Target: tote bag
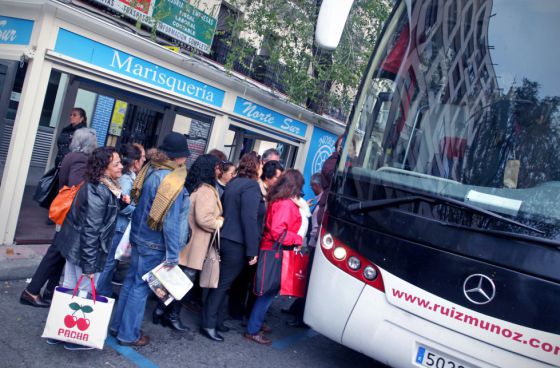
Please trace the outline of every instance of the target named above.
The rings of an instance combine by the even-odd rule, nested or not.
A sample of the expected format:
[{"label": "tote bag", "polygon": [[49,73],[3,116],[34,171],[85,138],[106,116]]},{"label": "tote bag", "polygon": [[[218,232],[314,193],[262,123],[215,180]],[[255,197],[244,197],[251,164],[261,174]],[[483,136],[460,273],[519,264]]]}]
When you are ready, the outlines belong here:
[{"label": "tote bag", "polygon": [[118,244],[115,253],[115,257],[113,257],[117,260],[122,260],[130,258],[132,249],[131,246],[130,239],[131,223],[129,222],[125,231]]},{"label": "tote bag", "polygon": [[70,187],[65,185],[59,192],[57,196],[53,200],[49,209],[49,217],[55,224],[60,225],[63,223],[79,190],[83,183]]},{"label": "tote bag", "polygon": [[209,247],[206,257],[203,263],[202,269],[200,273],[199,283],[200,287],[205,288],[217,288],[219,280],[220,266],[220,239],[219,228],[214,233],[211,241]]},{"label": "tote bag", "polygon": [[57,287],[54,293],[49,312],[42,337],[68,342],[99,349],[103,349],[104,343],[107,336],[107,331],[114,303],[114,299],[96,295],[93,280],[90,280],[92,284],[92,297],[82,297],[77,295],[79,285],[82,280],[81,276],[74,291],[61,287]]},{"label": "tote bag", "polygon": [[305,297],[309,274],[308,272],[310,257],[310,253],[294,250],[284,250],[283,252],[281,278],[281,282],[280,295],[299,297]]},{"label": "tote bag", "polygon": [[253,285],[253,291],[255,295],[260,296],[272,292],[277,292],[280,287],[280,283],[282,264],[282,244],[286,235],[286,229],[273,244],[272,250],[260,250],[258,259],[257,268]]}]

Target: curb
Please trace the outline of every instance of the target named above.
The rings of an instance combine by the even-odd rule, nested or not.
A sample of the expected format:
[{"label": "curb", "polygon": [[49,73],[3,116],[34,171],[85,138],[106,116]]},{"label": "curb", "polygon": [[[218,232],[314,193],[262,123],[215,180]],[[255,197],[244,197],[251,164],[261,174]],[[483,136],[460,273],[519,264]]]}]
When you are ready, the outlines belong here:
[{"label": "curb", "polygon": [[35,258],[19,260],[3,260],[0,264],[0,281],[6,281],[26,279],[32,277],[39,264],[41,260],[40,256]]}]

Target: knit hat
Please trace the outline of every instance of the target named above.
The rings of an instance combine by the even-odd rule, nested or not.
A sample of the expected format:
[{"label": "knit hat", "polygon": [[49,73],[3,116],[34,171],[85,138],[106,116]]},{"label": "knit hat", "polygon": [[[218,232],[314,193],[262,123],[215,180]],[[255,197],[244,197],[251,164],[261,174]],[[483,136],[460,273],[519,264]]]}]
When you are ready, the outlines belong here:
[{"label": "knit hat", "polygon": [[164,152],[171,159],[182,157],[186,157],[190,156],[190,153],[187,142],[187,139],[185,135],[175,132],[169,132],[165,137],[158,149]]}]

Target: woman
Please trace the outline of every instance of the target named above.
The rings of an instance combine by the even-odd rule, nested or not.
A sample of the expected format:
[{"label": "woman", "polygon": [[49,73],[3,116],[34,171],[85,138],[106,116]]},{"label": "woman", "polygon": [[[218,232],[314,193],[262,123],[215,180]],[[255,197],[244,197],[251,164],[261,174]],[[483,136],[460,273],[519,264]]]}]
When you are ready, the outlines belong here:
[{"label": "woman", "polygon": [[234,164],[228,161],[223,161],[218,163],[219,172],[216,179],[217,187],[220,197],[221,198],[225,189],[227,184],[232,180],[235,175],[236,169]]},{"label": "woman", "polygon": [[61,164],[63,159],[65,155],[69,153],[71,150],[69,146],[72,140],[74,133],[79,129],[87,127],[87,117],[86,113],[84,109],[78,107],[74,107],[71,111],[70,116],[70,124],[63,128],[57,140],[57,155],[55,161],[55,166],[57,167]]},{"label": "woman", "polygon": [[[306,201],[300,195],[305,180],[299,170],[289,169],[280,177],[278,181],[269,191],[267,195],[267,201],[268,205],[263,235],[260,248],[264,250],[272,250],[276,241],[283,239],[281,245],[285,247],[297,247],[302,245],[303,239],[307,231],[309,211]],[[259,344],[269,345],[273,342],[260,332],[267,311],[279,290],[273,290],[257,298],[249,319],[244,337]]]},{"label": "woman", "polygon": [[266,211],[259,185],[257,181],[262,169],[260,159],[254,154],[246,154],[240,159],[237,177],[231,180],[227,186],[223,196],[224,216],[224,224],[221,231],[220,268],[220,277],[217,289],[210,289],[204,303],[201,333],[213,341],[224,341],[223,337],[217,333],[216,329],[221,330],[226,330],[223,325],[223,317],[218,313],[223,310],[223,304],[227,293],[233,282],[242,270],[245,264],[256,264],[258,252],[258,247],[263,218]]},{"label": "woman", "polygon": [[[97,285],[97,292],[101,295],[112,296],[112,281],[115,269],[117,265],[117,260],[115,260],[115,251],[129,223],[136,205],[132,203],[119,212],[117,217],[115,233],[112,241],[112,245],[107,258],[104,269],[99,278]],[[129,196],[135,179],[137,174],[143,166],[145,159],[145,152],[142,145],[136,143],[132,144],[126,144],[122,146],[120,152],[122,164],[124,168],[123,173],[119,180],[122,194]]]},{"label": "woman", "polygon": [[[132,249],[129,269],[120,292],[119,299],[109,330],[117,338],[119,345],[132,346],[144,346],[150,343],[149,337],[142,334],[141,329],[147,298],[152,291],[142,277],[161,263],[170,268],[178,264],[179,253],[186,243],[188,236],[188,215],[190,204],[188,193],[184,186],[187,172],[185,166],[189,152],[186,138],[183,134],[172,132],[167,134],[159,148],[152,153],[150,162],[141,169],[133,185],[132,195],[137,206],[132,216],[130,238]],[[186,331],[179,318],[180,309],[173,308],[167,319],[174,321],[176,330]]]},{"label": "woman", "polygon": [[[87,292],[91,291],[91,282],[95,283],[104,266],[114,233],[116,220],[120,204],[121,192],[119,187],[118,180],[122,174],[122,165],[119,155],[113,147],[103,147],[95,149],[89,158],[85,174],[85,181],[78,192],[62,226],[61,230],[54,242],[66,260],[64,275],[63,286],[68,289],[74,289],[77,285],[80,290]],[[66,343],[64,347],[68,350],[85,350],[92,349],[76,344]],[[129,202],[129,197],[123,199]],[[78,285],[79,279],[83,280]]]},{"label": "woman", "polygon": [[[56,246],[51,245],[42,260],[34,274],[30,283],[22,293],[20,299],[20,303],[37,307],[49,307],[55,287],[58,286],[65,262],[64,258],[60,253]],[[84,176],[89,156],[97,147],[97,142],[95,130],[87,128],[76,129],[69,147],[71,152],[65,156],[62,161],[59,173],[59,190],[64,186],[74,186],[79,184],[84,180]],[[40,295],[41,289],[48,280],[42,299]]]},{"label": "woman", "polygon": [[185,186],[190,194],[191,210],[189,213],[189,224],[191,231],[191,236],[189,242],[179,255],[179,264],[185,267],[192,280],[201,269],[208,250],[213,233],[223,226],[224,219],[222,216],[222,205],[217,191],[215,188],[215,178],[214,169],[217,163],[217,159],[213,155],[206,154],[199,156],[193,164],[186,178]]},{"label": "woman", "polygon": [[[80,189],[64,222],[60,232],[54,242],[66,260],[63,284],[65,288],[73,289],[82,275],[97,282],[100,273],[103,269],[115,230],[118,211],[120,205],[119,201],[122,195],[118,181],[122,174],[122,166],[120,156],[113,147],[102,147],[95,150],[89,158],[85,176],[85,182]],[[91,286],[89,280],[78,285],[81,290],[90,290]],[[130,199],[123,196],[125,201]]]}]

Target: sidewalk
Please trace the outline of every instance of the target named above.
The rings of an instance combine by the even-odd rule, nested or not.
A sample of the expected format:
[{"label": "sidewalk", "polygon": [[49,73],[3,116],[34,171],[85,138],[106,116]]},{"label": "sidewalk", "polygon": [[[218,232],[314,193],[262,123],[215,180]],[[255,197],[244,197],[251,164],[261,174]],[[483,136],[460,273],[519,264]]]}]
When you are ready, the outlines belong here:
[{"label": "sidewalk", "polygon": [[[11,247],[5,246],[0,246],[0,281],[23,279],[30,278],[33,274],[50,245],[48,244],[42,244],[40,245],[15,245]],[[13,249],[13,253],[10,255],[9,248]]]}]

